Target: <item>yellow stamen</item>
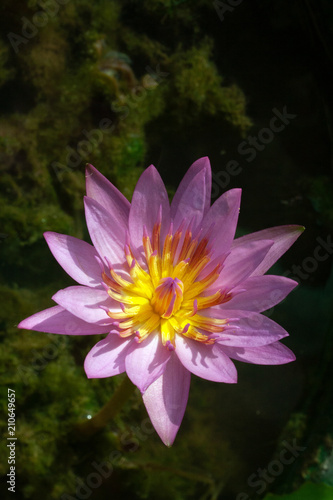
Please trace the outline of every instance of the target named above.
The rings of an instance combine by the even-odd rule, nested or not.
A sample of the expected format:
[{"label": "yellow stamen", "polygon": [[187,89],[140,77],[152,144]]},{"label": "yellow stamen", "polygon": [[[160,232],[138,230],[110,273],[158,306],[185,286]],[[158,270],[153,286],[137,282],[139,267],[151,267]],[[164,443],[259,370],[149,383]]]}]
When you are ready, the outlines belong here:
[{"label": "yellow stamen", "polygon": [[192,326],[190,326],[187,331],[183,331],[183,335],[187,337],[205,344],[212,344],[216,341],[214,339],[210,339],[208,335],[200,333],[197,329]]},{"label": "yellow stamen", "polygon": [[164,346],[171,351],[176,348],[175,336],[180,335],[208,345],[212,344],[216,341],[210,334],[220,335],[228,320],[212,318],[198,313],[198,311],[204,310],[230,300],[231,295],[219,289],[210,294],[207,292],[219,276],[223,266],[221,262],[216,265],[207,267],[211,259],[208,232],[202,237],[202,231],[196,232],[196,236],[192,239],[192,223],[183,222],[174,234],[172,223],[164,241],[160,242],[161,234],[162,212],[160,208],[157,220],[150,235],[144,226],[142,241],[147,268],[143,268],[136,259],[129,243],[125,245],[124,252],[128,267],[129,278],[122,277],[109,263],[109,274],[103,271],[102,278],[110,298],[119,303],[120,311],[105,310],[122,338],[133,336],[138,343],[143,342],[150,334],[159,332]]}]

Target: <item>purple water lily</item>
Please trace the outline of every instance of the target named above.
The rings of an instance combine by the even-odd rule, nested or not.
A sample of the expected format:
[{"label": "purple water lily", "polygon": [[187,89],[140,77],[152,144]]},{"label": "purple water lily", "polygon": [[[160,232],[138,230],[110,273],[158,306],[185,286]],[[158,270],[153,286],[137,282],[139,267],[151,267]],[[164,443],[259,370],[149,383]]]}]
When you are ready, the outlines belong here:
[{"label": "purple water lily", "polygon": [[249,363],[273,365],[287,363],[295,359],[293,353],[279,341],[289,334],[280,326],[260,313],[276,305],[298,284],[285,277],[264,274],[300,235],[304,227],[293,225],[274,227],[234,239],[240,205],[241,189],[233,189],[226,192],[210,206],[211,170],[208,158],[201,158],[192,165],[181,182],[170,206],[165,187],[155,167],[151,165],[141,176],[134,191],[131,205],[107,179],[92,166],[87,166],[85,208],[87,225],[93,245],[70,236],[49,232],[44,234],[52,254],[63,268],[79,285],[60,290],[52,297],[57,305],[33,315],[19,323],[19,328],[69,335],[107,334],[106,338],[98,342],[87,355],[84,366],[88,378],[103,378],[126,372],[131,381],[140,389],[146,409],[157,432],[166,446],[173,443],[184,414],[188,397],[191,373],[208,380],[218,382],[237,383],[237,372],[232,359]]}]

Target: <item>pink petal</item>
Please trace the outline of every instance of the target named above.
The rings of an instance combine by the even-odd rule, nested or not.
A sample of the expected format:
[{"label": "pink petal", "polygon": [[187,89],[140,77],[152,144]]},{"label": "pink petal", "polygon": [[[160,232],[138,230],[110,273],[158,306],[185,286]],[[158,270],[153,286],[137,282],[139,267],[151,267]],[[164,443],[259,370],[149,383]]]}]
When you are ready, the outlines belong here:
[{"label": "pink petal", "polygon": [[57,334],[76,335],[87,335],[108,333],[109,329],[107,326],[102,326],[86,322],[73,315],[69,312],[60,306],[55,306],[37,313],[25,319],[19,323],[18,328],[19,328]]},{"label": "pink petal", "polygon": [[126,358],[126,371],[128,376],[131,380],[139,389],[143,393],[157,378],[161,376],[170,357],[170,352],[167,348],[163,346],[158,333],[153,333],[140,344],[133,342]]},{"label": "pink petal", "polygon": [[228,325],[217,342],[223,346],[244,347],[255,347],[270,344],[279,340],[289,335],[280,325],[267,317],[261,314],[244,311],[230,311],[214,309],[214,313],[211,313],[211,316],[217,318],[229,318]]},{"label": "pink petal", "polygon": [[[175,229],[177,229],[178,217],[180,221],[188,215],[181,216],[181,214],[189,204],[191,207],[194,201],[194,208],[201,207],[202,212],[201,216],[207,212],[210,206],[211,196],[211,169],[210,162],[208,157],[203,157],[194,162],[188,170],[180,183],[172,201],[171,208],[171,216],[175,222]],[[193,182],[196,177],[197,181],[193,183]],[[203,182],[200,187],[199,182]],[[178,211],[180,214],[177,218]],[[194,197],[197,201],[195,202]]]},{"label": "pink petal", "polygon": [[76,281],[82,285],[93,287],[100,287],[101,275],[101,271],[98,263],[96,260],[97,253],[94,247],[86,242],[70,236],[52,232],[45,232],[44,236],[49,247],[54,257],[66,272]]},{"label": "pink petal", "polygon": [[231,189],[218,198],[210,208],[204,218],[202,224],[203,228],[209,228],[213,223],[214,245],[214,256],[220,255],[228,252],[232,243],[235,233],[239,214],[241,194],[241,189]]},{"label": "pink petal", "polygon": [[186,175],[180,184],[171,204],[171,216],[174,222],[174,229],[177,230],[183,219],[192,220],[193,218],[193,230],[195,230],[200,224],[204,215],[208,208],[207,203],[207,196],[208,190],[206,182],[209,181],[211,173],[209,162],[207,158],[208,164],[198,172],[195,176],[190,179],[188,184],[183,183],[187,176]]},{"label": "pink petal", "polygon": [[126,238],[126,233],[127,227],[123,225],[123,221],[117,217],[117,213],[112,214],[104,209],[99,203],[92,199],[85,197],[85,201],[86,219],[89,232],[92,241],[102,260],[106,263],[106,258],[115,266],[120,263],[123,264],[125,258],[124,253],[124,249]]},{"label": "pink petal", "polygon": [[212,288],[217,289],[221,288],[225,290],[231,290],[251,275],[260,264],[267,254],[273,243],[271,240],[263,240],[261,241],[256,241],[245,243],[244,245],[234,248],[227,257],[224,263],[224,266],[217,281],[214,284]]},{"label": "pink petal", "polygon": [[133,339],[124,339],[113,333],[111,333],[104,339],[100,341],[90,350],[85,359],[84,368],[88,378],[102,378],[114,376],[124,372],[125,370],[125,358],[127,349]]},{"label": "pink petal", "polygon": [[129,218],[129,228],[131,240],[135,247],[139,249],[142,245],[143,229],[145,224],[149,237],[151,237],[153,228],[158,219],[160,208],[162,208],[161,242],[163,243],[165,235],[167,234],[170,224],[170,207],[167,192],[163,182],[158,172],[153,165],[146,169],[140,177],[136,186],[133,194]]},{"label": "pink petal", "polygon": [[218,344],[208,345],[200,343],[200,342],[177,335],[176,340],[176,349],[175,351],[179,359],[186,369],[199,377],[212,381],[218,382],[233,383],[237,383],[237,371],[232,361],[226,356],[221,348]]},{"label": "pink petal", "polygon": [[249,363],[264,365],[276,365],[288,363],[295,360],[296,358],[292,351],[287,347],[279,342],[275,342],[268,345],[253,348],[227,347],[223,347],[224,352],[230,357],[236,360]]},{"label": "pink petal", "polygon": [[122,224],[127,226],[130,207],[130,203],[117,188],[96,169],[91,165],[87,165],[86,170],[86,184],[87,196],[95,200],[114,216],[115,213],[117,220],[122,221]]},{"label": "pink petal", "polygon": [[179,361],[175,353],[172,353],[163,373],[155,382],[151,384],[143,395],[143,400],[152,423],[156,431],[165,445],[170,447],[173,443],[183,418],[187,403],[190,384],[190,374]]},{"label": "pink petal", "polygon": [[228,302],[220,306],[221,310],[224,307],[235,310],[238,309],[256,312],[261,312],[270,309],[280,302],[297,286],[298,282],[282,276],[265,275],[263,276],[253,276],[245,280],[240,286],[233,289],[232,294],[232,299]]},{"label": "pink petal", "polygon": [[305,228],[303,226],[293,225],[286,225],[284,226],[278,226],[256,232],[246,235],[234,240],[233,248],[237,248],[249,242],[253,242],[263,240],[273,240],[274,244],[261,263],[252,273],[252,275],[262,275],[283,255],[303,232]]},{"label": "pink petal", "polygon": [[[52,298],[55,302],[79,318],[89,323],[95,323],[101,325],[110,325],[113,321],[100,306],[107,307],[113,310],[115,310],[115,302],[110,298],[105,290],[101,290],[82,286],[72,286],[65,289],[59,290]],[[120,310],[119,304],[116,310]]]}]

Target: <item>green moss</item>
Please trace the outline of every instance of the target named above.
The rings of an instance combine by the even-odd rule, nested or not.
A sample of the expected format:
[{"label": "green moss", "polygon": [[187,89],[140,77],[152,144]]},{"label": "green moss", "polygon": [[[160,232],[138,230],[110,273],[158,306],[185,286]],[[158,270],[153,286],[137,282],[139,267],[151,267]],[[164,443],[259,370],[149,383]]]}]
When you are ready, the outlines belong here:
[{"label": "green moss", "polygon": [[173,82],[175,89],[174,95],[176,96],[178,103],[177,114],[175,118],[186,123],[198,118],[203,115],[223,115],[228,122],[243,133],[251,126],[251,122],[245,113],[246,103],[245,97],[241,90],[236,85],[226,86],[223,85],[223,79],[211,58],[212,46],[208,38],[202,42],[200,46],[193,47],[187,51],[184,51],[180,48],[172,58],[172,71],[175,76]]}]

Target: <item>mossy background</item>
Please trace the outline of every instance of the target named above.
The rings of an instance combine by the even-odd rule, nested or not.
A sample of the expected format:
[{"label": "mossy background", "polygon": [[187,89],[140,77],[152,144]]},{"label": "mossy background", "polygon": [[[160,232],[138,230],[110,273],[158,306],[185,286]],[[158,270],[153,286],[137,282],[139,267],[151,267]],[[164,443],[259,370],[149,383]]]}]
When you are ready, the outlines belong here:
[{"label": "mossy background", "polygon": [[[16,499],[185,499],[238,500],[296,492],[304,479],[326,485],[300,490],[299,499],[313,491],[333,496],[332,427],[332,297],[331,252],[308,273],[307,265],[320,241],[331,241],[333,217],[332,151],[333,145],[332,113],[333,7],[329,0],[254,0],[250,2],[168,0],[24,1],[3,0],[0,7],[0,86],[0,181],[1,411],[0,467],[2,498],[14,498],[7,488],[7,387],[15,389],[17,406]],[[292,334],[285,343],[295,351],[298,361],[287,366],[265,367],[237,363],[239,379],[237,386],[209,383],[193,376],[188,407],[174,447],[167,449],[151,429],[140,395],[135,393],[109,427],[89,441],[79,441],[72,433],[73,424],[94,414],[110,397],[123,377],[87,381],[82,360],[97,338],[53,335],[17,330],[18,321],[53,304],[50,297],[59,289],[73,284],[51,256],[42,234],[49,229],[89,240],[84,220],[83,207],[85,162],[92,163],[130,199],[139,174],[151,163],[156,164],[172,195],[185,171],[196,158],[209,155],[214,172],[213,198],[232,187],[243,187],[239,234],[292,222],[307,226],[307,231],[272,271],[297,277],[301,284],[286,301],[269,314]],[[284,441],[291,442],[307,447],[294,462],[268,482],[261,492],[248,479],[278,458]],[[267,143],[260,142],[252,162],[239,146],[268,127],[275,110],[284,111],[296,116]],[[96,463],[111,463],[114,471],[96,487],[90,479]],[[226,174],[229,161],[238,162],[238,173]]]}]

